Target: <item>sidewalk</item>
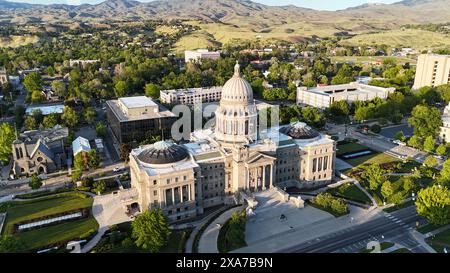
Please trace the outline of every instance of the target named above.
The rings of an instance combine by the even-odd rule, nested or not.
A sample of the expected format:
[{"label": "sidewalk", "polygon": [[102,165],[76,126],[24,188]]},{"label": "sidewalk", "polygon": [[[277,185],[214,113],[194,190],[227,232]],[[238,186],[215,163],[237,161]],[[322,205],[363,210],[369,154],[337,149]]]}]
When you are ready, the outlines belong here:
[{"label": "sidewalk", "polygon": [[[357,215],[350,215],[329,219],[319,222],[312,223],[306,226],[304,226],[298,229],[292,229],[288,231],[280,233],[243,248],[232,251],[232,253],[270,253],[281,252],[284,250],[304,242],[323,236],[343,231],[343,230],[351,228],[361,223],[378,218],[383,216],[380,209],[371,209],[358,217]],[[354,221],[350,221],[351,217],[353,217]]]},{"label": "sidewalk", "polygon": [[198,252],[201,253],[219,253],[217,246],[217,241],[219,234],[221,228],[234,212],[243,210],[244,208],[241,206],[239,206],[226,211],[223,213],[205,229],[205,230],[199,241]]}]

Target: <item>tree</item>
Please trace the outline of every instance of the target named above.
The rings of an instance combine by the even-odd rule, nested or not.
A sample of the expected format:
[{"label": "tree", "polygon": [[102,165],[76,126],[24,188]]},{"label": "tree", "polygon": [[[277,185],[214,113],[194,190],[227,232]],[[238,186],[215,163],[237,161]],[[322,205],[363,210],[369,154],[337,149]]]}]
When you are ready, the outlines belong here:
[{"label": "tree", "polygon": [[84,112],[84,117],[85,121],[89,124],[92,124],[97,114],[97,113],[93,107],[87,107]]},{"label": "tree", "polygon": [[373,124],[370,128],[370,129],[372,132],[377,134],[381,132],[381,126],[378,124]]},{"label": "tree", "polygon": [[440,110],[434,107],[430,107],[423,105],[418,105],[413,108],[411,114],[411,118],[408,119],[408,123],[414,128],[414,135],[421,137],[436,136],[437,132],[438,132],[441,125],[441,115]]},{"label": "tree", "polygon": [[54,113],[51,113],[43,118],[43,126],[46,128],[52,128],[59,124],[59,118],[58,114]]},{"label": "tree", "polygon": [[374,113],[373,107],[365,106],[361,106],[357,108],[354,115],[354,119],[361,122],[369,119],[373,117]]},{"label": "tree", "polygon": [[167,220],[160,209],[158,208],[156,209],[148,210],[143,213],[136,218],[132,223],[132,236],[135,240],[136,245],[153,253],[158,252],[163,246],[167,244],[168,239],[171,233]]},{"label": "tree", "polygon": [[440,177],[439,175],[438,181],[440,184],[450,186],[450,159],[449,159],[444,162],[443,167],[440,173]]},{"label": "tree", "polygon": [[36,130],[38,128],[38,124],[36,120],[33,116],[29,115],[30,116],[27,116],[24,123],[25,123],[25,126],[26,130]]},{"label": "tree", "polygon": [[403,189],[407,192],[409,192],[415,189],[416,187],[415,180],[414,182],[413,178],[406,176],[403,180],[403,186],[402,184]]},{"label": "tree", "polygon": [[396,133],[394,137],[395,139],[403,142],[407,139],[406,138],[403,132],[401,131],[400,131]]},{"label": "tree", "polygon": [[424,142],[424,150],[428,152],[432,152],[436,149],[435,148],[436,143],[434,137],[430,136],[426,137],[426,138]]},{"label": "tree", "polygon": [[446,187],[439,185],[433,185],[433,186],[420,190],[417,197],[416,205],[418,214],[427,218],[430,223],[438,225],[444,225],[450,223],[450,190]]},{"label": "tree", "polygon": [[32,72],[30,73],[24,77],[23,83],[24,87],[28,90],[29,93],[32,93],[34,91],[41,91],[42,89],[42,78],[40,74],[36,72]]},{"label": "tree", "polygon": [[438,165],[438,161],[435,157],[430,155],[430,156],[427,157],[424,162],[424,165],[430,168],[432,168]]},{"label": "tree", "polygon": [[21,237],[8,235],[6,236],[0,237],[0,253],[17,253],[24,252],[27,248],[26,244],[19,238]]},{"label": "tree", "polygon": [[79,118],[76,111],[75,111],[70,107],[66,106],[65,108],[64,106],[64,111],[61,117],[67,127],[74,128],[79,122]]},{"label": "tree", "polygon": [[44,101],[45,100],[45,96],[43,95],[41,91],[37,90],[33,90],[35,91],[31,91],[31,102],[34,103],[39,103]]},{"label": "tree", "polygon": [[58,80],[54,80],[51,84],[52,90],[61,98],[65,98],[67,95],[66,86],[64,82]]},{"label": "tree", "polygon": [[149,83],[145,85],[145,95],[154,99],[158,99],[160,95],[160,89],[158,85],[151,83]]},{"label": "tree", "polygon": [[96,132],[97,136],[104,137],[105,137],[106,133],[106,128],[104,124],[100,122],[99,121],[96,125]]},{"label": "tree", "polygon": [[115,85],[114,90],[116,97],[123,97],[127,95],[129,91],[129,86],[127,82],[125,81],[118,81]]},{"label": "tree", "polygon": [[131,150],[131,148],[129,144],[120,143],[119,148],[120,157],[123,161],[127,162],[129,161],[129,157]]},{"label": "tree", "polygon": [[412,147],[417,149],[421,149],[422,145],[420,138],[416,135],[414,135],[409,139],[407,144]]},{"label": "tree", "polygon": [[4,162],[8,161],[9,157],[12,153],[12,142],[14,141],[16,134],[15,136],[15,131],[13,127],[7,123],[2,123],[0,126],[0,161]]},{"label": "tree", "polygon": [[101,194],[106,190],[106,185],[105,181],[95,181],[92,186],[93,186],[93,190],[98,194],[100,195]]},{"label": "tree", "polygon": [[99,166],[100,160],[96,150],[93,149],[89,151],[87,156],[88,158],[88,164],[89,168],[95,169],[96,168]]},{"label": "tree", "polygon": [[437,154],[441,156],[443,156],[447,154],[447,147],[443,144],[441,144],[437,147],[436,152]]},{"label": "tree", "polygon": [[365,172],[363,173],[362,178],[369,182],[369,188],[372,190],[376,190],[386,181],[386,177],[384,175],[387,171],[383,169],[377,164],[372,164],[368,167],[367,167]]},{"label": "tree", "polygon": [[390,196],[394,193],[394,191],[392,183],[389,181],[387,181],[383,183],[381,189],[381,193],[383,196],[383,197],[387,199]]},{"label": "tree", "polygon": [[35,172],[31,177],[30,182],[27,184],[29,185],[31,189],[36,190],[34,189],[38,189],[43,185],[42,180]]},{"label": "tree", "polygon": [[445,85],[441,85],[436,88],[438,93],[439,93],[442,99],[447,103],[449,103],[450,101],[450,84],[443,84]]}]

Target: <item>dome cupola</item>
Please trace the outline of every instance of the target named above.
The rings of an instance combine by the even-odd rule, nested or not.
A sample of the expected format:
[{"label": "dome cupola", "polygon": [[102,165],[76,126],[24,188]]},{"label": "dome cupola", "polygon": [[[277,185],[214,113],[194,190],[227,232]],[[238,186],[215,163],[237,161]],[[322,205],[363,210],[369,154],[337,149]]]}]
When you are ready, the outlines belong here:
[{"label": "dome cupola", "polygon": [[160,141],[155,143],[149,148],[142,151],[137,157],[142,163],[151,164],[168,164],[178,162],[187,158],[188,157],[188,153],[185,148],[170,141]]},{"label": "dome cupola", "polygon": [[221,103],[228,103],[233,104],[237,103],[247,105],[253,101],[253,93],[251,85],[246,80],[242,78],[240,70],[240,66],[236,60],[236,64],[234,68],[234,73],[233,77],[228,80],[223,87],[222,92],[221,99]]}]

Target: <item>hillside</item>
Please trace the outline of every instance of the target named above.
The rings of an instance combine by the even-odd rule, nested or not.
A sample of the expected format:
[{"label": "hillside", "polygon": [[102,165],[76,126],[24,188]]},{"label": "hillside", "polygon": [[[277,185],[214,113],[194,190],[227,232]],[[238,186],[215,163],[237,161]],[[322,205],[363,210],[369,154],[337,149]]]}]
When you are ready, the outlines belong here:
[{"label": "hillside", "polygon": [[[269,6],[246,0],[162,0],[146,3],[130,0],[108,0],[102,3],[95,5],[84,4],[79,6],[59,5],[33,5],[13,3],[0,0],[0,21],[16,23],[65,21],[69,19],[75,21],[132,20],[155,19],[185,19],[192,20],[215,39],[221,42],[225,42],[233,38],[250,38],[258,36],[264,39],[280,39],[296,41],[315,36],[321,37],[334,35],[338,33],[348,33],[354,35],[366,35],[377,34],[391,30],[399,30],[402,25],[409,24],[438,23],[450,22],[450,0],[407,0],[388,5],[384,4],[368,4],[335,12],[325,11],[319,11],[293,6]],[[450,39],[444,35],[440,40]],[[414,34],[407,36],[415,40]],[[444,41],[438,44],[448,44]]]}]

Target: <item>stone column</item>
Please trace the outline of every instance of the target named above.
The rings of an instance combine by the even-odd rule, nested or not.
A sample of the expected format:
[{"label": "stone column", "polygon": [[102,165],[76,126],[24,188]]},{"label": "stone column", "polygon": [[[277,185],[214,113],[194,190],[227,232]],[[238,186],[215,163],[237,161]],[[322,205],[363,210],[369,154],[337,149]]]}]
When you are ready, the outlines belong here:
[{"label": "stone column", "polygon": [[175,205],[175,200],[174,189],[176,188],[173,188],[171,189],[172,193],[172,204]]},{"label": "stone column", "polygon": [[191,193],[191,187],[190,183],[187,187],[188,191],[188,201],[191,201],[192,200]]},{"label": "stone column", "polygon": [[183,203],[184,202],[183,193],[183,186],[178,187],[180,188],[180,202]]},{"label": "stone column", "polygon": [[261,180],[262,185],[261,186],[262,190],[265,190],[265,186],[266,180],[265,182],[266,176],[266,171],[265,173],[266,169],[266,165],[264,165],[263,167],[262,182]]},{"label": "stone column", "polygon": [[274,165],[272,162],[270,169],[270,181],[269,188],[272,188],[273,187],[273,183],[274,169]]}]

